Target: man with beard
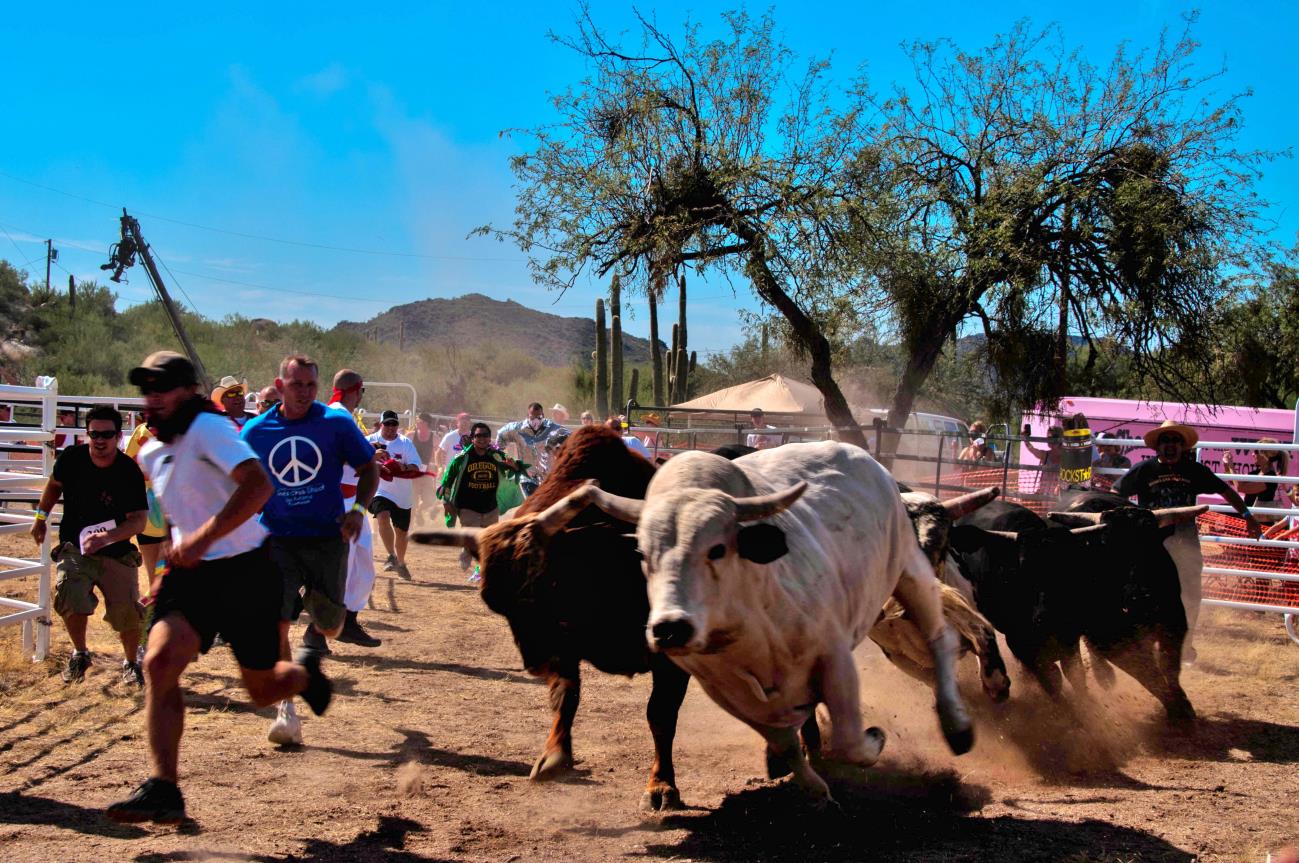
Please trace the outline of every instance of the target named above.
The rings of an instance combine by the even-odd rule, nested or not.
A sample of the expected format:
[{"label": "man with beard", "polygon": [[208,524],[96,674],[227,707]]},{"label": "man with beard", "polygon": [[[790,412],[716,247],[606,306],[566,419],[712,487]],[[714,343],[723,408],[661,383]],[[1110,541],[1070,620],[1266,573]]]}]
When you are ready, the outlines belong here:
[{"label": "man with beard", "polygon": [[185,804],[177,782],[179,746],[183,729],[184,703],[178,679],[199,651],[206,652],[219,631],[230,644],[251,700],[260,707],[300,694],[318,715],[326,711],[332,696],[331,684],[321,671],[319,655],[302,650],[294,662],[280,661],[277,627],[284,583],[269,559],[265,529],[254,517],[275,491],[255,453],[239,437],[234,425],[199,393],[194,367],[186,357],[160,350],[130,372],[128,380],[142,391],[156,439],[144,444],[138,458],[145,475],[152,483],[172,530],[168,560],[171,568],[153,592],[157,598],[145,661],[146,693],[145,705],[152,774],[129,797],[108,807],[106,814],[112,821],[177,823],[185,819]]}]

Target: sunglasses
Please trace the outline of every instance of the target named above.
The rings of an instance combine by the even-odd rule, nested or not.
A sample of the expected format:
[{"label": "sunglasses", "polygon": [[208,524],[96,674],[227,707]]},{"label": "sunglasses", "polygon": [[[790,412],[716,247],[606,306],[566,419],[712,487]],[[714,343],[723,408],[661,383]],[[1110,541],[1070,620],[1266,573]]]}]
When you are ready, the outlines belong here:
[{"label": "sunglasses", "polygon": [[1178,444],[1182,444],[1183,440],[1180,436],[1172,435],[1164,435],[1157,438],[1156,444],[1161,445],[1174,443]]},{"label": "sunglasses", "polygon": [[110,440],[118,437],[120,432],[103,430],[86,431],[87,438],[88,437],[95,440]]},{"label": "sunglasses", "polygon": [[490,439],[491,436],[490,433],[476,433],[470,437],[477,439],[479,438]]}]

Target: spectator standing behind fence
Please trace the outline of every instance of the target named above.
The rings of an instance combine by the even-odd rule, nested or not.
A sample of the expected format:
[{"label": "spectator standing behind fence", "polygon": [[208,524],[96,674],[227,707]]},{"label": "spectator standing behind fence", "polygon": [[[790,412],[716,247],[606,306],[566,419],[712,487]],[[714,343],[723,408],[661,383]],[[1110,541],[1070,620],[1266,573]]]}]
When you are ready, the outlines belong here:
[{"label": "spectator standing behind fence", "polygon": [[[1264,482],[1235,481],[1232,484],[1243,497],[1245,506],[1277,507],[1278,502],[1278,483]],[[1259,449],[1253,451],[1254,467],[1247,472],[1251,475],[1260,476],[1286,476],[1288,469],[1288,457],[1284,451]],[[1223,473],[1238,473],[1231,450],[1224,450],[1222,457]],[[1280,520],[1283,516],[1269,515],[1258,515],[1257,520],[1262,524],[1272,524]],[[1280,442],[1275,439],[1262,438],[1256,442],[1260,444],[1276,444]]]},{"label": "spectator standing behind fence", "polygon": [[755,449],[767,449],[780,446],[782,442],[782,436],[778,434],[766,434],[760,433],[767,430],[775,431],[773,427],[765,423],[765,412],[760,408],[755,408],[750,411],[751,426],[755,431],[749,433],[746,437],[746,445]]},{"label": "spectator standing behind fence", "polygon": [[1110,492],[1118,476],[1100,473],[1098,469],[1116,469],[1127,470],[1131,468],[1131,461],[1119,446],[1106,442],[1114,439],[1102,433],[1096,436],[1097,457],[1093,460],[1092,488]]},{"label": "spectator standing behind fence", "polygon": [[595,425],[595,416],[591,411],[587,410],[581,412],[579,419],[580,425],[584,426]]},{"label": "spectator standing behind fence", "polygon": [[1039,475],[1039,494],[1054,496],[1059,492],[1059,472],[1062,458],[1063,426],[1050,426],[1047,432],[1047,447],[1044,451],[1027,439],[1031,434],[1031,428],[1026,425],[1023,431],[1024,447],[1039,460],[1042,470]]},{"label": "spectator standing behind fence", "polygon": [[466,412],[459,412],[455,418],[456,425],[444,435],[438,445],[435,464],[435,475],[440,476],[453,459],[471,445],[470,432],[472,424],[470,415]]},{"label": "spectator standing behind fence", "polygon": [[[979,439],[983,439],[982,449],[986,458],[994,461],[999,460],[1000,455],[995,445],[988,439],[986,426],[982,421],[976,420],[970,423],[968,427],[968,438],[972,443]],[[958,455],[958,458],[965,458],[965,456]]]},{"label": "spectator standing behind fence", "polygon": [[[1245,519],[1249,536],[1258,538],[1262,529],[1234,489],[1191,455],[1199,434],[1192,427],[1166,420],[1160,426],[1145,433],[1143,439],[1146,445],[1156,452],[1156,457],[1138,463],[1114,484],[1113,491],[1123,497],[1137,496],[1138,505],[1153,509],[1193,506],[1199,494],[1219,494]],[[1182,657],[1185,662],[1193,662],[1196,654],[1191,643],[1201,603],[1203,560],[1196,523],[1192,520],[1178,525],[1165,544],[1177,567],[1188,627]]]},{"label": "spectator standing behind fence", "polygon": [[91,661],[86,642],[87,623],[98,604],[94,588],[102,594],[105,605],[104,620],[117,632],[123,648],[122,680],[130,686],[142,686],[145,680],[136,656],[142,634],[137,573],[141,558],[129,540],[145,528],[148,512],[144,476],[135,461],[117,448],[122,426],[122,414],[109,406],[96,406],[86,413],[87,444],[68,446],[58,457],[38,503],[31,534],[39,546],[45,539],[48,513],[62,497],[63,509],[58,545],[50,555],[58,564],[53,607],[62,619],[74,648],[63,673],[64,682],[81,682]]}]

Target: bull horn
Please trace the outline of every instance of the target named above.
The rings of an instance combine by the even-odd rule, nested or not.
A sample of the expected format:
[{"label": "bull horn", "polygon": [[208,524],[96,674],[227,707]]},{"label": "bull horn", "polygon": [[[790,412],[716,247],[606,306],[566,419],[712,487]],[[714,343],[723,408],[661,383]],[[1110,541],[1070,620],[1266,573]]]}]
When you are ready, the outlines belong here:
[{"label": "bull horn", "polygon": [[437,528],[412,532],[409,537],[412,541],[422,544],[442,546],[452,546],[464,548],[476,557],[478,552],[478,536],[484,528],[478,527],[461,527],[457,528]]},{"label": "bull horn", "polygon": [[534,522],[534,530],[549,538],[563,528],[575,517],[592,502],[590,490],[597,489],[594,480],[589,480],[536,516]]},{"label": "bull horn", "polygon": [[601,489],[594,485],[589,485],[580,490],[586,495],[588,503],[597,507],[606,513],[619,520],[634,524],[638,523],[644,504],[644,500],[612,494]]},{"label": "bull horn", "polygon": [[999,487],[991,486],[941,502],[942,506],[953,520],[958,519],[976,510],[990,502],[1000,494]]},{"label": "bull horn", "polygon": [[1098,523],[1082,527],[1074,527],[1070,529],[1071,535],[1077,536],[1089,534],[1107,530],[1109,525]]},{"label": "bull horn", "polygon": [[1074,528],[1083,528],[1102,524],[1102,513],[1090,512],[1049,512],[1047,515],[1048,519],[1058,524]]},{"label": "bull horn", "polygon": [[807,481],[801,481],[784,490],[765,495],[735,499],[737,518],[740,522],[760,520],[782,512],[796,502],[808,488]]},{"label": "bull horn", "polygon": [[1157,509],[1153,511],[1160,527],[1175,525],[1191,521],[1209,510],[1207,505],[1198,505],[1196,506],[1189,506]]},{"label": "bull horn", "polygon": [[985,534],[1008,540],[1012,542],[1017,542],[1019,538],[1019,533],[1017,532],[996,530],[979,529]]}]

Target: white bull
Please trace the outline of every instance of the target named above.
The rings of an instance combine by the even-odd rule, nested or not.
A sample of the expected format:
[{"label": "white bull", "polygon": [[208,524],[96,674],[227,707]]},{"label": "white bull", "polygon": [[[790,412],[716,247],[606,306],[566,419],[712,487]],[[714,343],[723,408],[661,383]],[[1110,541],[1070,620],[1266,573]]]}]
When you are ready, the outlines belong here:
[{"label": "white bull", "polygon": [[899,599],[925,635],[933,654],[940,725],[953,751],[961,754],[971,746],[974,733],[955,683],[956,638],[944,622],[934,570],[919,547],[893,477],[861,448],[827,442],[789,445],[730,460],[696,451],[674,457],[655,474],[643,502],[586,488],[591,501],[615,516],[636,524],[651,607],[646,633],[652,648],[667,652],[720,706],[764,735],[771,755],[784,760],[801,786],[828,800],[828,787],[804,759],[796,733],[821,702],[827,705],[833,726],[828,757],[868,766],[878,760],[884,734],[863,728],[854,647],[867,636],[891,594]]}]

